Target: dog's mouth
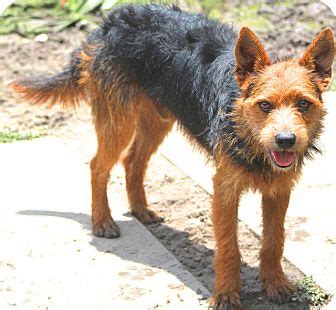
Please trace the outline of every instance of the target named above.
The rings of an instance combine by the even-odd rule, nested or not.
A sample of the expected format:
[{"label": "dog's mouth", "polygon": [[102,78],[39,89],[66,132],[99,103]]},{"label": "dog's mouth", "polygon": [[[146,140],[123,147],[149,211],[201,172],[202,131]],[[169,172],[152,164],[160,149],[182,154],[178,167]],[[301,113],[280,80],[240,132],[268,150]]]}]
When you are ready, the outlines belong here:
[{"label": "dog's mouth", "polygon": [[290,151],[282,150],[284,151],[278,151],[272,150],[271,153],[271,155],[275,163],[278,167],[285,168],[290,167],[293,163],[295,159],[295,153]]}]

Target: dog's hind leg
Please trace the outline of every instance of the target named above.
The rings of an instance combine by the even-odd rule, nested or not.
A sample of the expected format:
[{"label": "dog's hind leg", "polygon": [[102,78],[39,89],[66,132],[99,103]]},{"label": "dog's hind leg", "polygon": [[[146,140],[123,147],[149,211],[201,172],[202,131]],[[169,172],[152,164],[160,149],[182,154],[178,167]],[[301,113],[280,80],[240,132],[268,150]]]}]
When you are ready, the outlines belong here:
[{"label": "dog's hind leg", "polygon": [[126,185],[129,202],[132,214],[138,218],[143,223],[153,223],[163,220],[153,211],[148,208],[143,182],[148,162],[151,156],[158,148],[172,127],[175,120],[173,117],[165,113],[163,114],[157,110],[151,102],[147,98],[147,102],[142,102],[139,106],[143,107],[140,112],[133,142],[128,149],[127,153],[123,161],[126,173]]},{"label": "dog's hind leg", "polygon": [[120,232],[118,227],[111,215],[107,195],[107,184],[109,179],[110,171],[119,158],[121,153],[127,146],[130,142],[134,133],[136,116],[134,112],[125,111],[125,115],[119,115],[116,117],[109,117],[109,113],[95,116],[95,126],[97,134],[98,146],[97,153],[91,161],[91,176],[92,198],[92,212],[93,234],[99,237],[114,238],[119,236]]}]

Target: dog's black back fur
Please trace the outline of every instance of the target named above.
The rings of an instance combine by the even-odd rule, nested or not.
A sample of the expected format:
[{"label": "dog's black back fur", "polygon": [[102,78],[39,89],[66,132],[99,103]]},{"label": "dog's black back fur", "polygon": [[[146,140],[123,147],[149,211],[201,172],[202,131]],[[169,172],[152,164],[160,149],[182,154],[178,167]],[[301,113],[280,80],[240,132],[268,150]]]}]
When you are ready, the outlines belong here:
[{"label": "dog's black back fur", "polygon": [[234,125],[229,115],[235,100],[240,94],[240,90],[235,79],[235,69],[234,46],[238,35],[230,26],[210,20],[204,15],[188,14],[174,7],[170,8],[157,5],[132,6],[128,5],[112,11],[99,29],[91,35],[90,42],[94,43],[101,42],[102,46],[94,61],[94,70],[100,70],[104,77],[104,82],[108,88],[113,79],[113,66],[119,65],[125,73],[130,83],[135,82],[155,101],[164,105],[173,113],[181,125],[203,146],[212,154],[218,140],[227,137],[230,142],[237,141],[236,145],[232,146],[226,150],[233,157],[242,163],[243,159],[236,154],[237,149],[245,148],[245,143],[234,138]]}]

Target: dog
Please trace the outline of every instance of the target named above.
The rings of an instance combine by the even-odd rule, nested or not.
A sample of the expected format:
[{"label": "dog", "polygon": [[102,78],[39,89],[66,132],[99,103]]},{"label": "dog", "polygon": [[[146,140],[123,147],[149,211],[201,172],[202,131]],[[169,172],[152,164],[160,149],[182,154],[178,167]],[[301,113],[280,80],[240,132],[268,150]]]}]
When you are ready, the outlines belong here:
[{"label": "dog", "polygon": [[126,5],[113,10],[97,30],[92,33],[79,49],[73,52],[69,67],[55,76],[16,80],[12,85],[15,91],[35,104],[60,103],[66,106],[75,106],[86,100],[91,106],[98,142],[97,152],[91,162],[92,204],[93,235],[113,239],[121,234],[111,215],[106,192],[110,171],[126,148],[128,153],[123,159],[129,203],[132,213],[143,223],[160,222],[160,216],[148,207],[143,182],[148,161],[176,122],[192,143],[204,150],[215,162],[216,172],[213,178],[214,192],[212,206],[212,217],[216,242],[215,269],[215,282],[213,294],[213,309],[237,309],[240,303],[241,276],[241,258],[237,242],[238,207],[241,194],[248,189],[259,190],[262,194],[263,228],[260,258],[260,276],[270,300],[283,301],[295,288],[284,274],[281,264],[285,237],[284,222],[291,192],[301,173],[304,161],[320,151],[315,144],[322,131],[325,111],[321,95],[330,81],[334,54],[333,31],[328,27],[318,34],[300,58],[271,61],[258,37],[248,28],[244,27],[237,33],[231,26],[214,21],[201,14],[188,14],[178,8],[155,5]]}]

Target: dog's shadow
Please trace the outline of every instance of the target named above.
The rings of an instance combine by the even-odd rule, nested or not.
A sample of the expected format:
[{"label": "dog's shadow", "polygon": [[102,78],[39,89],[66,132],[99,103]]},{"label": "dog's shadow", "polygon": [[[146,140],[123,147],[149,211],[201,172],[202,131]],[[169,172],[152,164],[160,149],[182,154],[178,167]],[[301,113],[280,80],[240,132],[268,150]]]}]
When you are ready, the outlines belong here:
[{"label": "dog's shadow", "polygon": [[[129,214],[125,214],[128,220],[122,221],[116,221],[121,229],[122,234],[120,238],[112,239],[99,238],[92,236],[90,243],[93,246],[100,252],[116,255],[122,259],[131,261],[153,267],[163,269],[172,274],[188,287],[204,298],[209,298],[208,292],[202,289],[186,275],[186,272],[176,265],[176,260],[171,257],[167,257],[166,252],[157,252],[149,253],[140,247],[142,243],[148,241],[147,236],[135,235],[130,236],[126,234],[138,233],[134,226],[140,225],[138,221]],[[259,269],[243,263],[242,272],[243,287],[241,296],[242,308],[247,309],[265,310],[270,309],[310,309],[309,305],[305,302],[293,304],[276,305],[269,302],[262,289],[261,283],[257,280]],[[24,210],[17,213],[21,215],[38,216],[49,216],[65,218],[78,222],[87,233],[91,234],[91,216],[82,213],[62,212],[43,210]],[[184,239],[188,239],[188,247],[194,249],[189,253],[208,253],[202,262],[196,262],[194,263],[212,264],[214,251],[201,244],[195,242],[190,239],[188,233],[183,231],[177,230],[163,223],[164,230],[168,235],[172,235],[176,238]],[[206,276],[205,286],[211,291],[214,273],[212,268],[210,274]],[[194,270],[189,270],[192,274]]]}]

